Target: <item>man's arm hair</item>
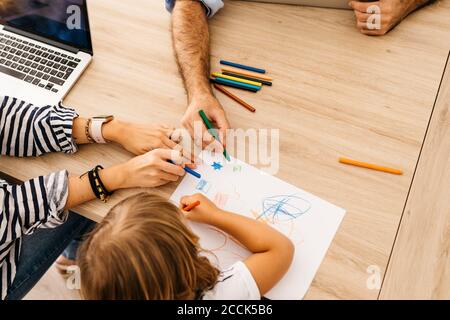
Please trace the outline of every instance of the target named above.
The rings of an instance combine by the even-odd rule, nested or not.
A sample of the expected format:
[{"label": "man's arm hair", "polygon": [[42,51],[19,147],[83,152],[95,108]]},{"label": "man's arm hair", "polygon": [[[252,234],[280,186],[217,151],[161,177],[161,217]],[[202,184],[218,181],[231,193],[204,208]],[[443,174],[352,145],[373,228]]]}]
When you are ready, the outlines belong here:
[{"label": "man's arm hair", "polygon": [[207,17],[202,4],[196,0],[177,0],[173,11],[172,20],[172,33],[174,50],[179,69],[188,95],[189,103],[195,95],[209,94],[213,94],[209,83],[210,63],[210,42]]}]

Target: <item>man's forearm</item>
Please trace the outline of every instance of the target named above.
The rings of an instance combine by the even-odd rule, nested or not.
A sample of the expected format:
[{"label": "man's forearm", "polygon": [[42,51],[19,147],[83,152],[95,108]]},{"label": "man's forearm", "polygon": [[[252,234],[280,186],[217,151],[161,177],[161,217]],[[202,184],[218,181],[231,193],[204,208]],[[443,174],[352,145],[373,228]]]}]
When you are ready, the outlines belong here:
[{"label": "man's forearm", "polygon": [[203,6],[199,1],[193,0],[178,0],[173,11],[172,24],[172,29],[173,43],[176,57],[180,72],[183,78],[189,101],[189,102],[198,95],[213,94],[209,83],[210,63],[209,65],[210,45],[209,34],[207,18]]}]

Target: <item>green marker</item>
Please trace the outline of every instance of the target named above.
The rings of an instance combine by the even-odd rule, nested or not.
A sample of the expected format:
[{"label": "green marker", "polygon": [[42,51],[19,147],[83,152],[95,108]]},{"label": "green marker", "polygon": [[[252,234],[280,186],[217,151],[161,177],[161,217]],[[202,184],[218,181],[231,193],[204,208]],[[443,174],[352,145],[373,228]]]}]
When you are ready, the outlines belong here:
[{"label": "green marker", "polygon": [[[208,131],[212,134],[215,139],[221,143],[220,138],[217,132],[214,128],[206,115],[203,110],[200,110],[199,113],[205,124],[208,129]],[[227,152],[225,148],[223,154],[227,160],[228,161],[230,161],[230,157]]]}]

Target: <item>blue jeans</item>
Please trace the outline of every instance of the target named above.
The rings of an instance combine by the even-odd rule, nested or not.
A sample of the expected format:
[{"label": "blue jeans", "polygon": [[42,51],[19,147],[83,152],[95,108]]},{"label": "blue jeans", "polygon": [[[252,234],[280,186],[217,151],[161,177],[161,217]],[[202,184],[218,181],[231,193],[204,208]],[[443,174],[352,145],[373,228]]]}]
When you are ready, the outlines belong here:
[{"label": "blue jeans", "polygon": [[64,256],[70,259],[75,259],[78,245],[84,235],[90,231],[96,223],[77,214],[71,212],[66,222],[58,227],[51,229],[38,229],[32,234],[23,237],[20,257],[18,262],[16,275],[11,287],[9,288],[6,300],[20,300],[31,290],[51,266],[58,257],[64,252]]}]

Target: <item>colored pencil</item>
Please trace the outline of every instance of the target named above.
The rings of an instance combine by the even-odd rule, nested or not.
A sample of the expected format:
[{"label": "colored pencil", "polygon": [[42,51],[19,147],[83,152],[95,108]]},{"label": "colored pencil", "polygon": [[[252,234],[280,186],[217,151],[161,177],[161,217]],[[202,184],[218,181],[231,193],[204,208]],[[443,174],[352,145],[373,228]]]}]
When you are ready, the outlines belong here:
[{"label": "colored pencil", "polygon": [[391,168],[377,165],[359,161],[354,160],[340,157],[342,158],[339,158],[339,162],[344,164],[356,166],[369,169],[380,171],[384,172],[398,175],[402,175],[404,171],[400,170]]},{"label": "colored pencil", "polygon": [[253,78],[258,79],[269,81],[273,81],[273,78],[269,77],[269,76],[257,73],[239,69],[227,66],[224,66],[221,68],[222,72],[230,72],[241,75],[248,76]]},{"label": "colored pencil", "polygon": [[191,204],[184,207],[183,210],[188,212],[190,211],[201,204],[201,202],[200,201],[196,201]]},{"label": "colored pencil", "polygon": [[[219,136],[217,132],[214,128],[206,115],[202,109],[201,111],[200,109],[199,114],[204,122],[208,130],[213,136],[217,141],[221,143],[220,137]],[[223,154],[225,158],[229,161],[230,161],[230,157],[227,152],[225,148],[224,149]]]},{"label": "colored pencil", "polygon": [[214,87],[230,98],[237,102],[249,110],[249,111],[254,112],[256,111],[256,109],[244,101],[227,90],[221,86],[217,84],[214,84]]},{"label": "colored pencil", "polygon": [[211,82],[227,86],[236,88],[253,92],[256,92],[260,90],[260,88],[241,83],[235,82],[234,82],[230,80],[219,78],[211,78],[210,80]]},{"label": "colored pencil", "polygon": [[262,85],[262,83],[260,82],[247,80],[236,77],[223,74],[216,72],[215,72],[211,74],[213,77],[226,79],[239,82],[256,86],[261,87]]},{"label": "colored pencil", "polygon": [[262,74],[266,74],[266,70],[249,66],[228,61],[224,60],[222,60],[221,59],[220,64],[234,67]]},{"label": "colored pencil", "polygon": [[[200,174],[192,169],[186,166],[183,169],[188,173],[194,176],[195,177],[200,179],[201,178],[201,174]],[[176,164],[173,161],[169,160],[168,161],[169,163]]]},{"label": "colored pencil", "polygon": [[263,84],[263,85],[272,86],[272,82],[264,80],[253,78],[248,76],[238,75],[240,74],[235,74],[231,72],[226,72],[226,70],[223,74],[239,78],[252,81],[259,82]]},{"label": "colored pencil", "polygon": [[258,91],[261,90],[262,86],[257,86],[240,82],[241,81],[236,81],[220,77],[216,77],[215,79],[220,81],[224,84],[228,84],[241,86],[245,88],[247,88]]}]

